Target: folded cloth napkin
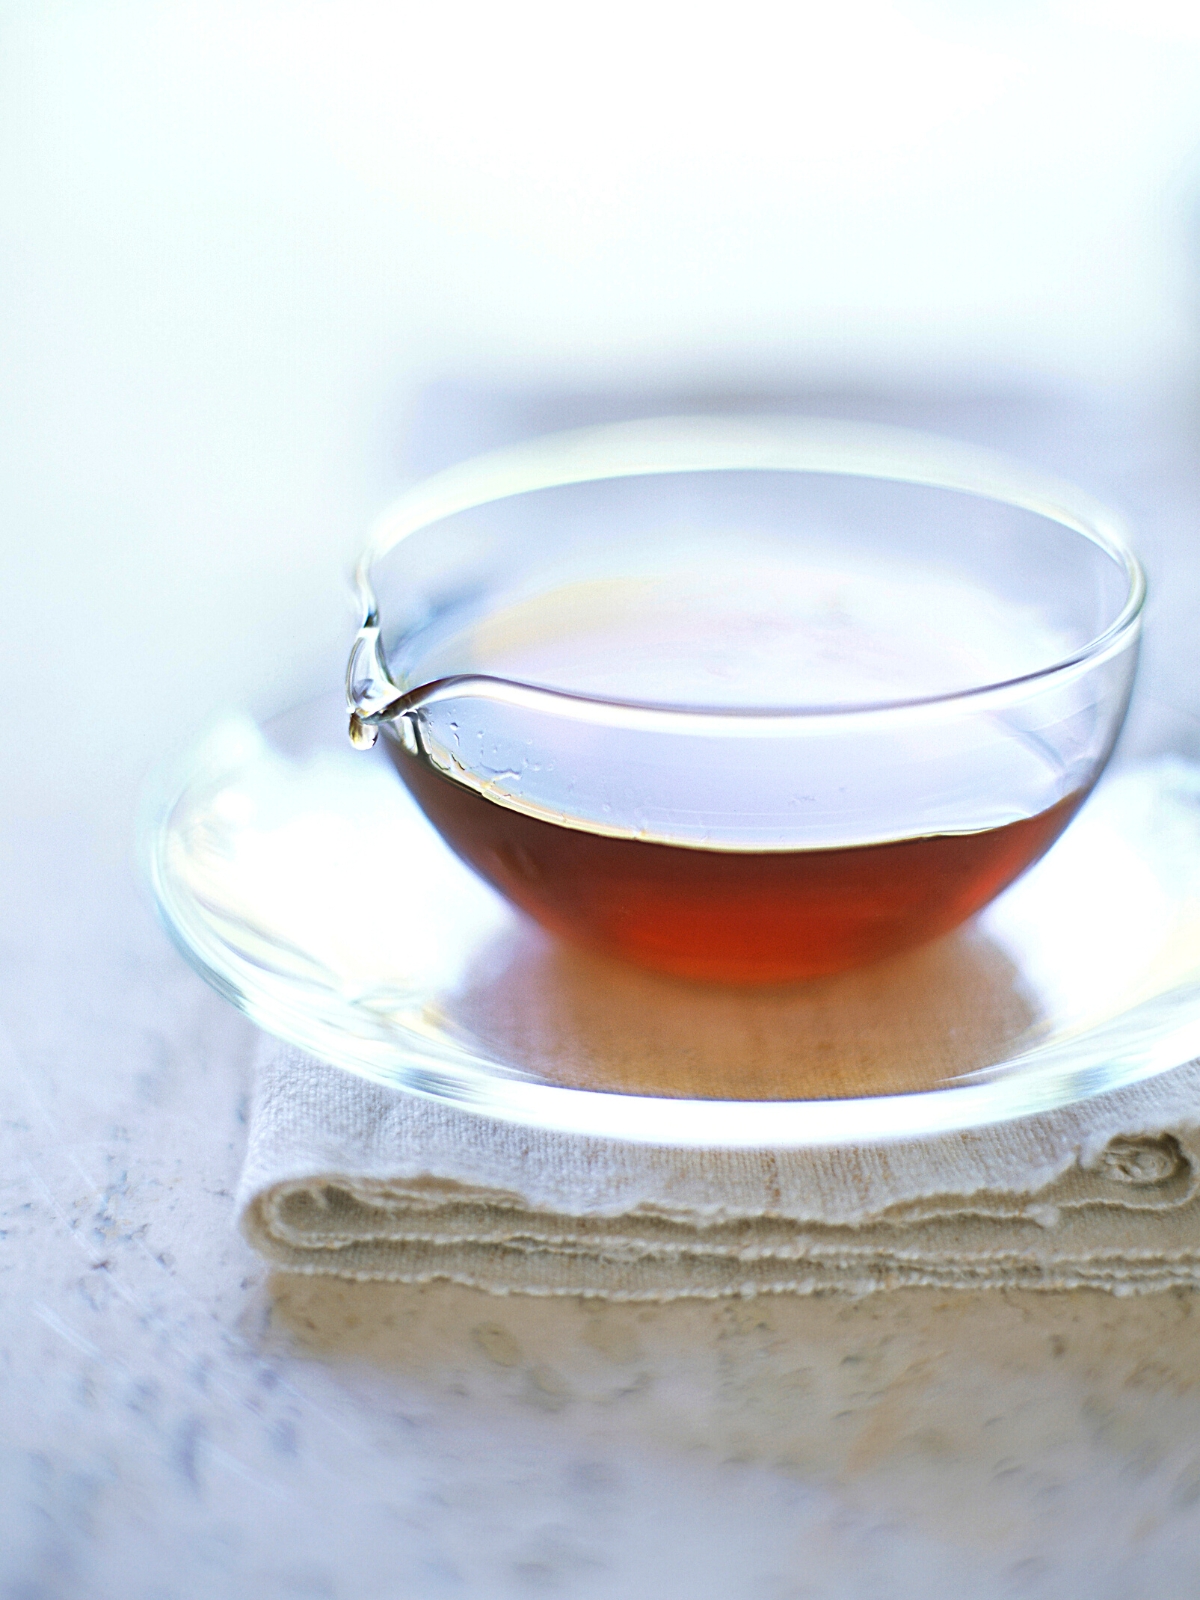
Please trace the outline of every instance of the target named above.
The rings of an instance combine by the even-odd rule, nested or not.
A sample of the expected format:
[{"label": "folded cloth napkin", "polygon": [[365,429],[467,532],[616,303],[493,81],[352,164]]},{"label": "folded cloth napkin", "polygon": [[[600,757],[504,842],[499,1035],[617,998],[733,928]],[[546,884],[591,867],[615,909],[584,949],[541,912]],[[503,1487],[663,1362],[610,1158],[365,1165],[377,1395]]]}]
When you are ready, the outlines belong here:
[{"label": "folded cloth napkin", "polygon": [[701,1151],[645,1146],[521,1128],[370,1084],[273,1040],[262,1041],[238,1211],[246,1237],[266,1258],[290,1271],[412,1282],[446,1279],[499,1293],[572,1294],[643,1300],[831,1290],[859,1293],[902,1286],[1096,1288],[1124,1295],[1200,1284],[1200,1062],[1071,1108],[982,1130],[901,1143],[794,1151]]}]

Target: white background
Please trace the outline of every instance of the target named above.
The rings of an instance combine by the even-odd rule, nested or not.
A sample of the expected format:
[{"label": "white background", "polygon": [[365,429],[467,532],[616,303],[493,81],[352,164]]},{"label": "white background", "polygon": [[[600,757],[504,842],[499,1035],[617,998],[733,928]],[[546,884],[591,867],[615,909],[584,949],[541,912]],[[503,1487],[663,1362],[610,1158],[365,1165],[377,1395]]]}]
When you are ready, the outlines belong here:
[{"label": "white background", "polygon": [[513,386],[617,387],[647,396],[684,385],[1067,389],[1116,397],[1188,391],[1194,366],[1200,179],[1200,14],[1192,4],[747,4],[174,4],[9,0],[0,14],[0,537],[3,541],[0,736],[23,773],[5,803],[42,812],[75,804],[79,785],[122,806],[153,757],[231,699],[279,704],[329,681],[347,633],[343,575],[366,524],[403,478],[413,400],[433,378]]}]

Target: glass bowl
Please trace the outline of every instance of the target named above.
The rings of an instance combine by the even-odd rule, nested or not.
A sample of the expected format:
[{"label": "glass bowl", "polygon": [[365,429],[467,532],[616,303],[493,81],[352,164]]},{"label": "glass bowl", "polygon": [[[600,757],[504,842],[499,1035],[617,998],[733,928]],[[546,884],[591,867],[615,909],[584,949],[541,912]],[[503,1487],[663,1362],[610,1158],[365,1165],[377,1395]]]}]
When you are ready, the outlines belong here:
[{"label": "glass bowl", "polygon": [[568,942],[675,976],[718,983],[773,984],[825,977],[925,944],[968,920],[1042,856],[1074,816],[1102,772],[1123,722],[1136,664],[1145,581],[1118,518],[1079,491],[978,449],[885,427],[801,419],[668,418],[557,435],[457,466],[413,488],[380,522],[357,569],[364,618],[346,673],[352,740],[370,746],[382,728],[386,752],[419,805],[457,855],[515,905]]}]

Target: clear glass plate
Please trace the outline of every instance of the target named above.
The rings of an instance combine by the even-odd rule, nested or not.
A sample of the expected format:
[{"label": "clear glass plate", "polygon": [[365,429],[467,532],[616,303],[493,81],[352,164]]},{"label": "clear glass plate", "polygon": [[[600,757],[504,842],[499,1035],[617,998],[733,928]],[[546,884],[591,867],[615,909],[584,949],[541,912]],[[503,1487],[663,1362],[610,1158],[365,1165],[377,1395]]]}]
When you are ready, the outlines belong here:
[{"label": "clear glass plate", "polygon": [[775,990],[735,990],[666,979],[567,949],[539,931],[458,861],[417,809],[383,756],[348,747],[342,696],[332,694],[258,726],[245,717],[221,722],[158,787],[143,844],[161,917],[192,965],[260,1026],[340,1067],[394,1088],[529,1126],[656,1143],[730,1148],[851,1143],[969,1128],[1059,1107],[1162,1072],[1200,1055],[1200,771],[1135,715],[1124,749],[1083,812],[1044,860],[964,929],[932,945],[858,972]]}]

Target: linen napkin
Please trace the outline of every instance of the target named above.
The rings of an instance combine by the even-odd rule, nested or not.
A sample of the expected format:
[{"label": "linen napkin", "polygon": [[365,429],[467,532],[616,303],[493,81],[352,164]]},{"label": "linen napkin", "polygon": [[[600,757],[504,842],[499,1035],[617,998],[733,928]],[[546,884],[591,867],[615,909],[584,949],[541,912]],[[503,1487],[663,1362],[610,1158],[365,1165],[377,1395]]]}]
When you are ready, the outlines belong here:
[{"label": "linen napkin", "polygon": [[258,1251],[285,1270],[414,1283],[445,1279],[499,1293],[568,1294],[642,1300],[836,1290],[858,1293],[914,1285],[949,1288],[1097,1288],[1124,1295],[1200,1284],[1200,1062],[1064,1110],[988,1128],[917,1141],[797,1151],[701,1151],[655,1147],[526,1129],[373,1085],[265,1037],[259,1055],[239,1209],[244,1234]]}]

